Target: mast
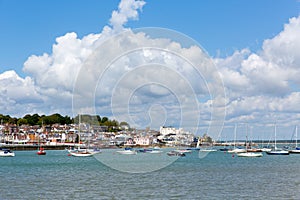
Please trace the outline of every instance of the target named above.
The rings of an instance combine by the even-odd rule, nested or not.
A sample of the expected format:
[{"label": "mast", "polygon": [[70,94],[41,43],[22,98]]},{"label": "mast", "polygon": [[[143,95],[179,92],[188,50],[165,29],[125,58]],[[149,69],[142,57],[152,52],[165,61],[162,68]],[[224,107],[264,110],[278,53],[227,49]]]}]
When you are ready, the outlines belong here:
[{"label": "mast", "polygon": [[246,125],[246,146],[245,144],[246,147],[245,148],[247,152],[248,146],[248,122]]},{"label": "mast", "polygon": [[236,136],[237,132],[236,134],[237,130],[237,125],[235,123],[234,134],[234,150],[236,146]]},{"label": "mast", "polygon": [[297,124],[295,130],[296,134],[295,132],[296,140],[296,149],[298,145],[297,144],[297,139],[298,141],[297,136],[297,131],[298,133],[297,128],[298,130],[297,126]]},{"label": "mast", "polygon": [[275,144],[275,149],[277,149],[276,140],[277,131],[276,128],[276,124],[275,122],[274,128],[275,140],[274,138]]}]

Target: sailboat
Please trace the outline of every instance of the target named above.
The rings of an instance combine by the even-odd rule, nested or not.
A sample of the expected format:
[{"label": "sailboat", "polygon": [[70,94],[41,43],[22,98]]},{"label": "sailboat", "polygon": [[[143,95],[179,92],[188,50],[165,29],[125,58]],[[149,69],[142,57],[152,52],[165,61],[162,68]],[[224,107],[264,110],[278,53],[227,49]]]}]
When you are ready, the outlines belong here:
[{"label": "sailboat", "polygon": [[[77,149],[70,151],[69,150],[69,155],[76,157],[89,157],[94,155],[99,152],[94,151],[91,151],[87,149],[81,149],[78,147]],[[80,129],[81,119],[81,115],[79,115],[79,135],[80,133]],[[89,148],[89,145],[88,146]]]},{"label": "sailboat", "polygon": [[237,131],[237,127],[235,124],[234,133],[234,148],[227,151],[229,153],[243,153],[247,151],[245,149],[237,148],[236,145],[236,139]]},{"label": "sailboat", "polygon": [[297,132],[298,129],[296,125],[295,130],[295,138],[296,136],[295,140],[296,138],[295,143],[295,148],[288,151],[290,152],[288,153],[297,154],[297,153],[300,154],[300,147],[298,147],[297,140],[298,140],[297,135],[298,130]]},{"label": "sailboat", "polygon": [[274,148],[270,151],[265,152],[269,155],[289,155],[289,151],[283,150],[279,148],[277,148],[276,139],[276,133],[277,135],[276,131],[277,133],[276,129],[276,125],[275,123],[274,130],[275,137],[274,140]]},{"label": "sailboat", "polygon": [[196,147],[190,147],[185,150],[189,150],[194,151],[199,151],[200,149],[200,141],[201,143],[200,137],[198,137]]},{"label": "sailboat", "polygon": [[[245,144],[246,148],[246,152],[238,153],[237,156],[240,157],[261,157],[264,155],[261,153],[251,152],[247,151],[248,146],[247,141],[248,141],[248,137],[247,135],[246,137],[246,146]],[[247,127],[247,134],[248,136],[248,125]]]}]

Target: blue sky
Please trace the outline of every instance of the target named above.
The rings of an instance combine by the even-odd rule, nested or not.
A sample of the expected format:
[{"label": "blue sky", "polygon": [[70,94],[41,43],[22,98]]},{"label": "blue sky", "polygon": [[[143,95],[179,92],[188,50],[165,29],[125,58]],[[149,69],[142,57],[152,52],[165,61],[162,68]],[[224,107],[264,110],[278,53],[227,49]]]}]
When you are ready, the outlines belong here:
[{"label": "blue sky", "polygon": [[[300,10],[300,3],[296,0],[249,0],[245,1],[235,0],[225,1],[219,0],[199,1],[195,0],[177,1],[170,0],[158,1],[149,0],[145,5],[138,21],[129,21],[126,26],[131,28],[148,27],[160,27],[173,29],[183,33],[193,38],[213,56],[224,56],[232,54],[233,50],[238,50],[244,48],[249,48],[253,50],[258,50],[261,46],[262,41],[266,39],[274,36],[282,30],[283,24],[287,23],[289,18],[298,15]],[[90,33],[97,33],[101,32],[103,26],[109,23],[108,21],[111,15],[112,10],[117,9],[118,1],[114,0],[107,1],[87,0],[89,1],[77,0],[47,0],[43,1],[31,0],[17,1],[19,0],[0,0],[0,73],[10,69],[16,70],[20,75],[24,76],[22,70],[23,64],[29,56],[34,54],[39,55],[45,52],[50,52],[56,37],[63,35],[68,32],[76,32],[80,38]]]},{"label": "blue sky", "polygon": [[[124,0],[99,1],[93,0],[23,0],[0,0],[0,113],[21,117],[28,113],[51,114],[56,112],[72,116],[74,109],[72,104],[76,82],[85,65],[85,60],[96,51],[103,41],[112,39],[114,34],[124,30],[145,27],[161,27],[177,31],[193,39],[205,49],[212,58],[216,66],[216,70],[205,71],[207,66],[199,66],[208,77],[219,77],[225,85],[214,85],[215,91],[225,91],[226,97],[217,92],[212,95],[208,93],[212,88],[205,88],[206,80],[190,71],[192,68],[177,57],[154,51],[143,51],[136,55],[128,55],[116,62],[108,72],[109,76],[103,78],[104,84],[96,87],[101,89],[94,104],[102,115],[109,116],[112,112],[112,102],[114,95],[119,97],[115,102],[132,102],[134,108],[129,119],[135,118],[147,123],[133,122],[142,128],[153,123],[152,119],[156,119],[154,128],[158,128],[163,122],[168,121],[164,125],[181,126],[178,122],[179,114],[174,112],[182,108],[178,103],[179,99],[189,102],[186,118],[187,122],[194,122],[200,112],[199,122],[205,129],[209,126],[212,109],[216,106],[225,112],[224,123],[231,129],[236,124],[251,123],[257,138],[264,133],[259,133],[265,125],[271,130],[275,120],[279,126],[278,130],[287,130],[283,138],[289,138],[295,125],[300,125],[300,66],[300,2],[296,0],[205,0],[180,0],[146,1]],[[181,46],[177,50],[173,43],[158,40],[156,44],[161,48],[177,52],[191,62],[201,63],[206,57],[199,53],[199,48]],[[134,70],[134,64],[139,64],[148,59],[163,61],[163,65],[172,64],[168,69],[176,70],[166,73],[166,68],[153,67],[148,71],[140,74]],[[142,44],[153,44],[151,38],[135,37],[139,34],[134,34],[125,44],[112,41],[111,52],[117,52],[119,48],[133,48],[136,40]],[[166,81],[162,83],[158,81],[153,85],[142,85],[150,79],[142,75],[147,73]],[[194,89],[199,111],[192,108],[194,98],[187,93],[189,86]],[[186,92],[183,98],[170,93],[170,88]],[[88,91],[94,83],[89,79],[84,82],[83,92]],[[133,91],[131,83],[141,84],[139,89]],[[121,116],[125,116],[125,106],[118,108]],[[120,91],[129,91],[132,96],[128,99]],[[179,80],[177,74],[190,76]],[[124,84],[118,85],[118,80]],[[113,94],[119,90],[120,94]],[[94,66],[99,67],[95,61]],[[124,77],[129,79],[124,81]]]}]

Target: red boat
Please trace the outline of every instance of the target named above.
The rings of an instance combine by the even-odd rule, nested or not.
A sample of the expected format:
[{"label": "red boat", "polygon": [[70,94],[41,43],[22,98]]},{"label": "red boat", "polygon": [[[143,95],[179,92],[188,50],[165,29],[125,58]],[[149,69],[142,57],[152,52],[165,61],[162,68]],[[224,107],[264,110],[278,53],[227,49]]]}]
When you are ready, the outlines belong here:
[{"label": "red boat", "polygon": [[37,155],[46,155],[46,151],[41,147],[37,152]]}]

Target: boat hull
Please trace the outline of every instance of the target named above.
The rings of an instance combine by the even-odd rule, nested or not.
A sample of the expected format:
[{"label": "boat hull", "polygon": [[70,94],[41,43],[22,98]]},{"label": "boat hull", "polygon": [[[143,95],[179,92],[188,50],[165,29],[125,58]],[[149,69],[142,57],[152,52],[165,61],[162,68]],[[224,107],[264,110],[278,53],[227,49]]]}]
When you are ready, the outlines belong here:
[{"label": "boat hull", "polygon": [[239,157],[261,157],[264,155],[261,153],[247,152],[245,153],[240,153],[236,155]]},{"label": "boat hull", "polygon": [[93,153],[87,152],[69,152],[71,156],[78,157],[89,157],[95,155]]},{"label": "boat hull", "polygon": [[170,156],[177,156],[182,157],[186,156],[185,153],[180,152],[176,151],[170,151],[172,152],[168,152],[167,155]]},{"label": "boat hull", "polygon": [[124,155],[134,155],[138,153],[136,151],[128,150],[124,150],[122,151],[117,151],[117,153]]},{"label": "boat hull", "polygon": [[294,154],[300,154],[300,150],[296,149],[292,150],[289,150],[289,153]]},{"label": "boat hull", "polygon": [[201,149],[200,152],[216,152],[218,150],[214,149]]},{"label": "boat hull", "polygon": [[8,149],[4,149],[6,150],[1,150],[0,153],[0,157],[14,157],[15,155],[15,153]]},{"label": "boat hull", "polygon": [[265,153],[269,154],[267,155],[289,155],[289,151],[269,151]]},{"label": "boat hull", "polygon": [[14,157],[15,155],[16,154],[12,152],[10,153],[0,153],[0,157]]},{"label": "boat hull", "polygon": [[231,153],[245,153],[246,151],[246,149],[232,149],[234,150],[229,150],[226,152]]}]

